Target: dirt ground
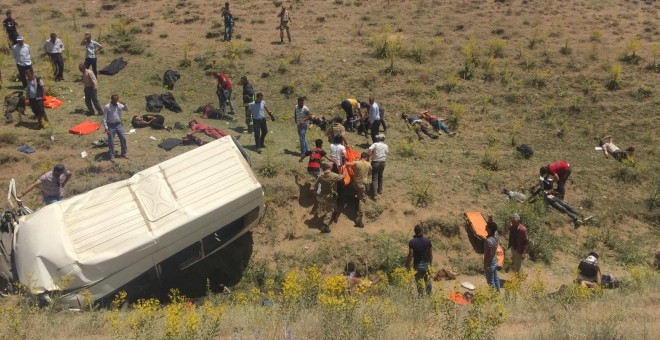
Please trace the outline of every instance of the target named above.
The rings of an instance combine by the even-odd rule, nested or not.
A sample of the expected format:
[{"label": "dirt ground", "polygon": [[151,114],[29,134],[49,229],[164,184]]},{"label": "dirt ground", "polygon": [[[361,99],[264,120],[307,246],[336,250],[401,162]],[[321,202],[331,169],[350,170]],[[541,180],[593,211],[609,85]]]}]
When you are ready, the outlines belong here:
[{"label": "dirt ground", "polygon": [[[59,161],[75,172],[66,195],[77,194],[126,177],[194,147],[181,145],[168,153],[156,146],[163,138],[185,136],[185,131],[156,131],[145,128],[127,136],[130,160],[105,160],[107,149],[92,147],[90,143],[105,136],[102,130],[80,137],[66,133],[70,127],[87,120],[100,122],[100,117],[88,117],[74,112],[85,107],[76,64],[83,61],[83,48],[77,44],[87,30],[106,47],[98,59],[100,69],[119,56],[127,56],[129,65],[116,76],[99,76],[99,99],[104,106],[114,92],[131,107],[124,117],[125,127],[133,114],[145,114],[145,95],[169,92],[160,85],[164,70],[175,69],[183,75],[172,91],[184,113],[162,112],[168,125],[200,117],[192,111],[206,103],[217,105],[214,82],[207,72],[216,68],[228,74],[235,85],[233,104],[240,107],[240,76],[247,75],[278,119],[268,125],[267,149],[256,154],[252,136],[243,132],[243,117],[239,114],[236,121],[210,120],[206,124],[226,129],[246,147],[264,187],[270,210],[263,224],[254,230],[254,258],[267,260],[274,269],[282,257],[300,257],[345,243],[358,244],[368,235],[386,234],[403,241],[412,235],[413,225],[430,218],[461,226],[463,212],[474,210],[493,215],[510,205],[500,191],[503,187],[528,189],[536,181],[539,167],[555,160],[567,159],[575,169],[568,187],[567,201],[585,213],[599,216],[599,225],[574,228],[569,219],[551,210],[542,224],[563,241],[551,265],[536,263],[551,290],[570,280],[589,239],[597,238],[595,249],[604,253],[606,271],[618,275],[624,270],[620,248],[609,247],[605,238],[629,242],[639,251],[638,264],[649,263],[658,243],[658,227],[644,203],[657,183],[660,116],[658,112],[658,73],[645,68],[658,56],[659,3],[648,1],[444,1],[326,0],[285,2],[291,10],[293,43],[279,44],[277,1],[248,0],[231,3],[236,22],[233,43],[206,37],[208,32],[221,32],[220,1],[72,1],[53,3],[39,0],[30,5],[17,0],[1,8],[11,8],[26,42],[32,46],[35,70],[65,106],[48,112],[53,128],[37,131],[28,126],[2,125],[0,145],[0,190],[5,190],[10,177],[17,180],[19,191]],[[329,118],[343,114],[338,104],[349,96],[364,100],[373,95],[386,109],[388,127],[386,141],[390,148],[385,175],[384,195],[368,203],[370,213],[376,211],[363,230],[354,227],[354,198],[345,197],[348,205],[329,235],[321,235],[310,215],[310,194],[293,183],[293,174],[305,174],[305,163],[298,163],[298,143],[292,116],[297,95],[305,95],[312,113]],[[426,109],[448,118],[453,111],[459,122],[456,138],[445,136],[419,141],[397,116]],[[436,267],[458,269],[455,263],[481,262],[480,255],[472,252],[462,227],[458,238],[448,239],[433,233],[438,245]],[[630,182],[616,180],[623,166],[593,150],[598,136],[613,134],[619,147],[636,146],[638,165]],[[63,82],[54,83],[41,46],[50,30],[59,33],[70,53]],[[141,56],[115,52],[105,36],[124,27],[146,48]],[[375,58],[375,42],[383,34],[399,38],[400,49],[392,60]],[[2,54],[3,95],[21,87],[10,78],[16,73],[11,56]],[[464,65],[464,53],[472,40],[477,60],[472,81],[457,78]],[[622,63],[621,90],[608,91],[612,65]],[[531,161],[520,158],[512,144],[528,143],[536,151]],[[319,265],[330,271],[340,271],[347,253]],[[424,207],[414,205],[414,195],[427,186],[431,201]],[[370,144],[364,137],[349,133],[348,142],[360,151]],[[461,275],[457,278],[485,286],[482,275]],[[628,64],[619,59],[632,53],[642,57],[640,64]],[[26,201],[33,209],[41,206],[39,194],[34,191]],[[26,156],[16,150],[21,143],[33,146],[37,151]],[[497,162],[498,171],[486,170],[482,165],[488,156]],[[489,53],[499,40],[504,41],[502,56]],[[311,145],[322,133],[313,127],[307,135]],[[263,177],[264,166],[278,170],[274,178]],[[406,253],[404,241],[385,251]],[[487,80],[486,63],[494,65],[494,80]],[[411,144],[414,156],[405,156],[404,145]],[[384,72],[392,62],[397,71],[395,75]],[[422,63],[415,59],[415,47],[421,52]],[[183,59],[189,59],[191,67],[180,67]],[[286,86],[294,89],[292,94],[283,94]],[[506,220],[498,216],[501,228]]]}]

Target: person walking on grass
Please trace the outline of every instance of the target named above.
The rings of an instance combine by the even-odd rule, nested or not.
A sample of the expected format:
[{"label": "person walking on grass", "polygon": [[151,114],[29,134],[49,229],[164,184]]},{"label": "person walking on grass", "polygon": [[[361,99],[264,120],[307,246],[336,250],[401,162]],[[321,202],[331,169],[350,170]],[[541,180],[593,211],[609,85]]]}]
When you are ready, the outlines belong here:
[{"label": "person walking on grass", "polygon": [[37,119],[40,128],[44,129],[49,127],[49,120],[46,114],[44,106],[43,97],[45,92],[43,80],[39,77],[35,75],[31,68],[25,71],[26,79],[26,93],[29,103],[31,109]]},{"label": "person walking on grass", "polygon": [[15,40],[16,40],[16,44],[12,48],[12,54],[15,60],[19,75],[19,78],[24,88],[27,84],[26,75],[26,70],[32,70],[32,64],[31,57],[30,46],[24,42],[23,36],[17,36]]},{"label": "person walking on grass", "polygon": [[92,40],[91,33],[85,33],[84,37],[80,44],[85,47],[86,52],[85,53],[85,58],[84,65],[86,69],[92,68],[92,70],[95,76],[98,77],[97,66],[97,54],[103,50],[103,46],[96,41]]},{"label": "person walking on grass", "polygon": [[18,195],[19,200],[28,193],[38,186],[41,186],[43,202],[47,205],[54,203],[63,199],[64,197],[64,188],[66,184],[72,176],[71,172],[65,169],[64,164],[57,164],[52,170],[45,173]]},{"label": "person walking on grass", "polygon": [[381,117],[380,114],[380,108],[378,104],[373,97],[369,97],[368,119],[370,126],[370,133],[373,144],[376,142],[376,137],[380,132]]},{"label": "person walking on grass", "polygon": [[529,249],[529,241],[526,227],[521,223],[521,219],[518,213],[512,214],[509,226],[509,237],[508,248],[511,249],[512,257],[512,270],[519,275],[521,275],[524,262],[528,255]]},{"label": "person walking on grass", "polygon": [[104,107],[103,114],[103,125],[108,137],[109,153],[110,159],[117,157],[114,148],[114,137],[116,133],[119,138],[121,150],[121,153],[119,157],[127,159],[127,146],[125,132],[121,118],[121,111],[128,111],[128,106],[124,103],[119,102],[119,97],[115,93],[111,97],[111,102]]},{"label": "person walking on grass", "polygon": [[360,158],[354,161],[345,163],[347,167],[351,167],[354,171],[354,174],[351,180],[350,184],[357,196],[357,217],[355,223],[356,226],[360,228],[364,228],[363,218],[364,214],[364,204],[366,204],[366,200],[368,183],[368,178],[372,171],[371,165],[368,161],[369,156],[367,152],[363,152]]},{"label": "person walking on grass", "polygon": [[564,200],[565,196],[565,187],[566,183],[572,172],[570,165],[567,161],[561,160],[554,163],[541,167],[539,171],[541,176],[545,178],[552,177],[557,185],[556,189],[557,195],[560,199]]},{"label": "person walking on grass", "polygon": [[55,82],[64,80],[63,76],[64,66],[64,62],[62,57],[62,53],[64,49],[63,41],[57,37],[56,33],[50,33],[50,39],[46,40],[44,44],[44,49],[51,61],[53,68],[53,74]]},{"label": "person walking on grass", "polygon": [[85,103],[88,111],[88,115],[95,115],[94,107],[98,115],[103,115],[103,109],[97,97],[97,87],[98,83],[96,77],[92,71],[86,68],[84,64],[79,64],[79,69],[82,74],[81,82],[84,88]]},{"label": "person walking on grass", "polygon": [[[423,226],[419,224],[414,227],[414,238],[408,242],[408,253],[406,261],[406,269],[411,270],[411,262],[415,271],[415,279],[419,295],[422,296],[424,290],[428,296],[432,294],[432,284],[430,274],[430,267],[433,261],[432,245],[431,241],[423,236]],[[421,283],[423,279],[424,284]]]},{"label": "person walking on grass", "polygon": [[335,162],[327,155],[327,153],[322,149],[323,145],[323,139],[316,139],[315,144],[315,148],[311,149],[301,156],[299,162],[303,162],[304,158],[309,157],[307,169],[309,175],[315,178],[321,175],[321,166],[324,158],[333,163]]},{"label": "person walking on grass", "polygon": [[492,220],[492,216],[489,216],[486,227],[487,237],[484,241],[484,255],[483,264],[486,280],[489,285],[499,293],[501,288],[498,273],[498,266],[497,251],[499,244],[499,235],[497,230],[498,228],[497,224]]},{"label": "person walking on grass", "polygon": [[245,111],[245,118],[247,133],[253,133],[253,127],[252,116],[249,110],[249,106],[255,99],[255,94],[253,85],[249,82],[247,76],[241,76],[242,92],[242,98],[243,104]]},{"label": "person walking on grass", "polygon": [[255,101],[250,104],[248,108],[251,113],[254,126],[254,135],[257,153],[258,151],[259,153],[261,148],[265,148],[265,139],[268,132],[267,124],[266,122],[265,113],[269,113],[268,114],[273,122],[276,119],[270,110],[266,105],[266,103],[263,99],[264,97],[262,93],[257,93]]},{"label": "person walking on grass", "polygon": [[338,210],[337,201],[338,197],[337,190],[337,184],[344,181],[344,174],[339,174],[332,172],[331,167],[326,163],[321,164],[322,174],[317,178],[316,182],[312,188],[316,193],[316,204],[314,212],[315,217],[319,218],[323,221],[323,225],[321,229],[321,233],[329,233],[331,224],[337,221],[338,215]]},{"label": "person walking on grass", "polygon": [[280,19],[279,31],[280,29],[280,39],[281,39],[280,43],[284,45],[284,32],[286,31],[288,42],[291,43],[290,27],[291,23],[291,17],[290,13],[283,4],[280,10],[282,11],[278,14],[278,18]]},{"label": "person walking on grass", "polygon": [[217,89],[216,93],[218,97],[222,114],[226,113],[227,104],[229,104],[230,110],[231,108],[230,114],[233,115],[235,114],[234,106],[231,100],[232,91],[233,87],[232,83],[227,76],[223,73],[215,71],[211,73],[217,78]]},{"label": "person walking on grass", "polygon": [[17,42],[17,38],[19,35],[17,31],[17,27],[18,25],[17,23],[12,16],[12,11],[7,9],[6,13],[6,17],[3,21],[3,25],[7,35],[9,41],[11,46],[15,45]]},{"label": "person walking on grass", "polygon": [[388,145],[384,143],[385,135],[380,134],[376,136],[376,142],[369,147],[368,152],[371,161],[372,171],[372,186],[371,190],[374,200],[378,195],[382,194],[383,186],[383,174],[385,167],[385,163],[389,150]]},{"label": "person walking on grass", "polygon": [[300,96],[302,97],[298,97],[297,104],[294,108],[294,122],[296,123],[298,136],[299,136],[300,152],[301,155],[305,155],[310,149],[308,143],[306,139],[306,135],[309,125],[309,120],[314,117],[311,116],[309,108],[304,104],[305,97]]},{"label": "person walking on grass", "polygon": [[231,11],[229,7],[229,3],[227,1],[222,9],[221,16],[223,17],[224,27],[224,36],[223,38],[225,42],[227,42],[231,41],[232,34],[234,23],[233,16]]}]

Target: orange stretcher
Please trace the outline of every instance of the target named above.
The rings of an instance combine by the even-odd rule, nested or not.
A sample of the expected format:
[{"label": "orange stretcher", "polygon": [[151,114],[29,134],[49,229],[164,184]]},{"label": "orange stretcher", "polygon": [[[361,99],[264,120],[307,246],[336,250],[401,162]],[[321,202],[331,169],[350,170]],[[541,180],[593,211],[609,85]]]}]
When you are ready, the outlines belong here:
[{"label": "orange stretcher", "polygon": [[[339,171],[340,173],[344,172],[345,176],[344,177],[344,185],[349,185],[353,176],[354,176],[354,172],[353,168],[344,165],[339,167]],[[346,152],[347,156],[345,160],[345,162],[349,162],[354,161],[360,158],[360,152],[356,151],[349,147],[346,147]]]},{"label": "orange stretcher", "polygon": [[466,306],[470,304],[470,302],[466,299],[464,295],[457,291],[450,291],[449,298],[450,300],[459,305],[463,305]]},{"label": "orange stretcher", "polygon": [[99,129],[100,125],[96,123],[88,121],[79,124],[70,129],[69,132],[70,133],[80,136],[89,134]]},{"label": "orange stretcher", "polygon": [[[478,212],[466,212],[465,215],[466,222],[465,227],[469,239],[473,247],[477,253],[482,254],[484,253],[484,242],[487,237],[486,225],[487,223],[482,213]],[[502,268],[504,261],[504,251],[500,244],[498,246],[496,255],[498,259],[498,267]]]},{"label": "orange stretcher", "polygon": [[[45,96],[43,97],[44,107],[47,108],[54,109],[63,105],[64,103],[63,101],[56,98],[57,97],[49,96]],[[29,105],[29,99],[26,98],[26,104]]]}]

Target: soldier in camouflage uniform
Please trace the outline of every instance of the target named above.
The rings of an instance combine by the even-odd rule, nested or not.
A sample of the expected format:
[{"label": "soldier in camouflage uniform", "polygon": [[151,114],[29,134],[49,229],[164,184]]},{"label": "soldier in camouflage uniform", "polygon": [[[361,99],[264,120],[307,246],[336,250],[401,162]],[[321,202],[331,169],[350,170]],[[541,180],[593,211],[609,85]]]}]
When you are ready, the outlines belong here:
[{"label": "soldier in camouflage uniform", "polygon": [[324,163],[321,165],[323,172],[318,178],[313,188],[316,192],[317,203],[314,213],[317,218],[321,218],[323,221],[323,225],[321,232],[326,233],[330,233],[330,224],[336,221],[338,217],[337,198],[337,183],[343,181],[344,177],[344,174],[336,174],[331,171],[331,167],[327,164]]}]

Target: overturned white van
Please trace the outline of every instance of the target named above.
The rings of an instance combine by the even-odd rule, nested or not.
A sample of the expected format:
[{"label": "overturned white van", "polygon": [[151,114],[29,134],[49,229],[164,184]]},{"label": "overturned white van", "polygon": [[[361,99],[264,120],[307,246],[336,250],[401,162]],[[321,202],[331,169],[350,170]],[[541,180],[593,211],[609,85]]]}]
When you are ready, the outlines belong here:
[{"label": "overturned white van", "polygon": [[[157,280],[173,271],[182,271],[224,247],[245,233],[258,222],[264,211],[263,189],[252,172],[245,152],[232,137],[224,137],[137,173],[129,179],[100,187],[83,194],[44,207],[35,213],[21,217],[16,231],[14,247],[15,271],[20,282],[29,287],[37,294],[59,291],[67,305],[75,308],[83,304],[82,291],[88,291],[94,300],[108,299],[118,291],[131,289],[131,285],[140,285],[143,281]],[[67,282],[66,286],[59,287],[60,282]]]}]

